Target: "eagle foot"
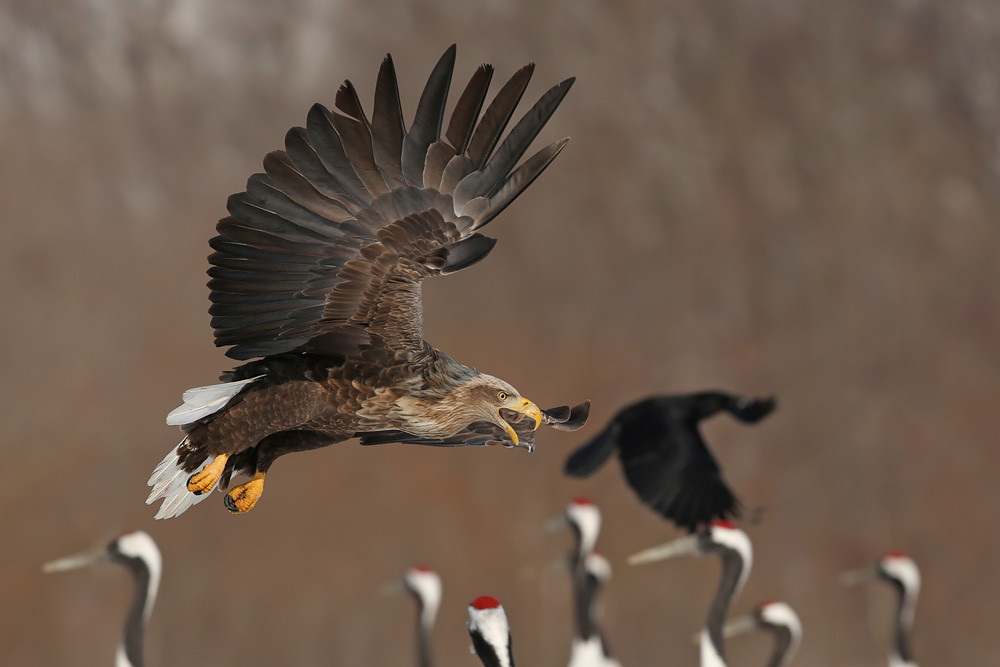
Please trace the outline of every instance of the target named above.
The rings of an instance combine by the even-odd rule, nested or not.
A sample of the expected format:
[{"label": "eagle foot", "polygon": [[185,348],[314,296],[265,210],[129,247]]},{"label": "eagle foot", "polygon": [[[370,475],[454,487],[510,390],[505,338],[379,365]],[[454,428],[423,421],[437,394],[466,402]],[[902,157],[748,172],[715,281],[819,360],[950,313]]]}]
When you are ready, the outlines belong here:
[{"label": "eagle foot", "polygon": [[187,482],[187,490],[196,495],[201,495],[209,492],[213,489],[220,479],[225,468],[228,459],[228,455],[222,454],[217,457],[200,471],[191,475]]},{"label": "eagle foot", "polygon": [[262,472],[257,472],[250,481],[233,488],[224,498],[224,503],[227,509],[233,513],[245,513],[252,509],[262,494],[265,474]]}]

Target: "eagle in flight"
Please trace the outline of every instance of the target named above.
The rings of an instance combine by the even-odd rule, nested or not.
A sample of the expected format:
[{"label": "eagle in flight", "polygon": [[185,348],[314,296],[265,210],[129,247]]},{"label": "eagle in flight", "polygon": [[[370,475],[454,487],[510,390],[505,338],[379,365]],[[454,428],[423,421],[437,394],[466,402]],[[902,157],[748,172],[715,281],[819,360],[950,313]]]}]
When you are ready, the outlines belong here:
[{"label": "eagle in flight", "polygon": [[186,436],[153,471],[147,504],[163,499],[155,518],[175,517],[241,472],[251,479],[227,491],[224,505],[235,514],[249,511],[260,498],[267,469],[282,454],[319,448],[358,436],[362,445],[396,442],[440,446],[495,445],[533,449],[534,430],[541,424],[572,431],[586,423],[590,402],[543,411],[503,380],[462,365],[422,340],[421,282],[427,277],[458,272],[486,257],[496,242],[479,231],[528,187],[568,143],[565,138],[542,149],[518,166],[520,159],[567,93],[573,78],[551,87],[500,141],[534,69],[530,64],[517,71],[482,111],[494,69],[480,65],[456,102],[445,132],[441,133],[456,54],[454,44],[437,62],[420,97],[410,129],[404,126],[394,65],[387,55],[378,73],[371,119],[366,116],[354,86],[348,81],[337,91],[334,112],[316,103],[308,113],[305,127],[292,128],[285,137],[285,149],[269,153],[263,160],[264,172],[250,176],[245,192],[231,196],[210,246],[210,311],[217,346],[228,346],[227,356],[246,363],[221,375],[222,384],[189,389],[166,423],[181,426]]}]

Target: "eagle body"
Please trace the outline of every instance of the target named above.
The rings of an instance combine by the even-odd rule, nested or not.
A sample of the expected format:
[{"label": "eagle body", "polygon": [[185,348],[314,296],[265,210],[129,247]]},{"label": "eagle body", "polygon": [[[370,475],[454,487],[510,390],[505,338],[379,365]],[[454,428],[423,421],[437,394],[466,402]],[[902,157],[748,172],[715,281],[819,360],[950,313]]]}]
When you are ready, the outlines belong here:
[{"label": "eagle body", "polygon": [[193,472],[208,456],[233,455],[255,446],[273,434],[289,431],[322,434],[334,442],[352,437],[357,433],[395,428],[417,437],[433,439],[454,435],[478,417],[461,398],[474,387],[482,387],[483,374],[468,368],[428,346],[426,357],[389,364],[376,360],[354,359],[342,364],[334,364],[318,354],[279,355],[235,369],[233,376],[248,376],[255,379],[220,410],[185,427],[187,438],[182,448],[181,463],[186,472]]},{"label": "eagle body", "polygon": [[447,50],[430,74],[409,129],[404,127],[393,61],[387,56],[378,72],[373,113],[369,119],[349,81],[337,92],[335,110],[314,104],[305,126],[288,131],[284,149],[265,156],[263,173],[250,176],[245,192],[229,197],[229,215],[218,223],[209,260],[211,313],[216,345],[228,347],[226,355],[246,363],[222,375],[223,383],[189,390],[166,422],[183,427],[185,439],[154,469],[148,503],[164,499],[156,518],[176,516],[239,473],[252,475],[251,481],[228,492],[225,504],[240,513],[253,507],[262,490],[264,475],[277,457],[358,437],[363,445],[397,442],[438,446],[487,445],[533,448],[533,432],[541,423],[569,431],[585,424],[590,403],[543,411],[503,380],[464,366],[428,344],[422,336],[422,280],[463,270],[487,256],[497,242],[479,231],[529,186],[569,141],[559,140],[520,163],[521,157],[568,92],[572,78],[552,88],[504,135],[533,71],[533,64],[520,69],[486,105],[493,67],[479,66],[455,104],[446,130],[442,131],[455,57],[455,46]]}]

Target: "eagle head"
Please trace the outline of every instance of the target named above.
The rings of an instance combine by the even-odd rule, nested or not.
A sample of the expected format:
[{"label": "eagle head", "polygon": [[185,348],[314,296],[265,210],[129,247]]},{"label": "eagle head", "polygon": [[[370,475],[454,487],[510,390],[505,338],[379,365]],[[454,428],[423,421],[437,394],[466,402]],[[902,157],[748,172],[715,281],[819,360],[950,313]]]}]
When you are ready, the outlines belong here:
[{"label": "eagle head", "polygon": [[468,381],[462,388],[464,402],[475,412],[477,419],[497,425],[506,432],[515,445],[519,445],[517,434],[504,414],[517,423],[526,416],[534,420],[534,430],[542,423],[542,412],[534,402],[521,396],[519,392],[508,383],[491,375],[480,373]]}]

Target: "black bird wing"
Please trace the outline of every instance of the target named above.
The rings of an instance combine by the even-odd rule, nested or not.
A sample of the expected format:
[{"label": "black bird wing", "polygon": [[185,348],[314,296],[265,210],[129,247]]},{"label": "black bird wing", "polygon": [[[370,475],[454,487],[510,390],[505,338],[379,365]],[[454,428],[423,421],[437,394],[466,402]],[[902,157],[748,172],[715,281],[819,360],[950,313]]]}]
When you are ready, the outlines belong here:
[{"label": "black bird wing", "polygon": [[618,448],[618,438],[621,426],[618,420],[614,420],[599,434],[573,452],[568,458],[563,469],[567,475],[578,477],[588,476],[596,472]]},{"label": "black bird wing", "polygon": [[628,445],[619,449],[621,464],[627,480],[642,502],[679,526],[693,532],[700,526],[712,520],[739,515],[739,502],[723,478],[720,468],[698,433],[694,430],[693,437],[652,437],[644,440],[639,438],[629,440]]},{"label": "black bird wing", "polygon": [[318,103],[309,112],[305,128],[295,127],[286,134],[285,149],[267,154],[263,173],[251,176],[245,192],[229,197],[229,216],[219,221],[209,268],[212,323],[217,346],[231,346],[226,355],[240,360],[298,350],[345,357],[365,346],[384,346],[400,357],[423,350],[420,282],[427,276],[458,272],[485,257],[496,242],[478,232],[530,185],[564,147],[568,139],[551,144],[517,166],[526,150],[562,100],[574,80],[568,79],[546,92],[504,138],[503,134],[533,71],[532,64],[516,72],[480,116],[492,76],[492,66],[479,67],[458,99],[444,135],[442,129],[455,59],[454,45],[437,62],[422,93],[410,129],[404,128],[394,65],[387,55],[378,74],[372,119],[367,118],[352,83],[346,82],[338,91],[333,112]]},{"label": "black bird wing", "polygon": [[750,399],[715,391],[649,398],[622,409],[603,431],[571,454],[564,465],[567,475],[582,477],[593,474],[616,450],[628,483],[642,502],[679,526],[692,531],[711,520],[739,515],[739,501],[726,482],[718,463],[709,450],[698,429],[698,422],[723,410],[744,422],[755,423],[771,412],[776,404],[775,399]]}]

